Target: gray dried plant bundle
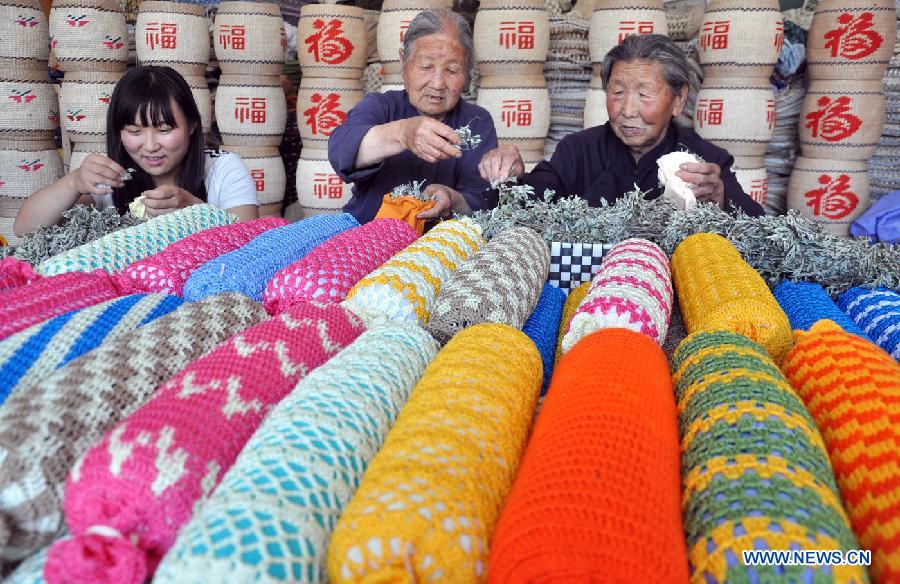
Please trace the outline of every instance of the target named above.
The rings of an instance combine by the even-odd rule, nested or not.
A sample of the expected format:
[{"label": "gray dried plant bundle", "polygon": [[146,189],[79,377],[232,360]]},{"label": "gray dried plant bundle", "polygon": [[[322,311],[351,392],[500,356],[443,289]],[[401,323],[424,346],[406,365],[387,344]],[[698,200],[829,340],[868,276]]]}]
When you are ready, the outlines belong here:
[{"label": "gray dried plant bundle", "polygon": [[818,282],[834,295],[853,286],[882,286],[900,290],[900,246],[880,243],[872,245],[864,239],[845,239],[826,232],[822,227],[793,211],[783,216],[750,217],[740,211],[736,217],[711,204],[700,204],[688,211],[680,211],[664,199],[646,200],[638,188],[613,203],[591,208],[585,199],[578,197],[563,198],[554,202],[552,191],[546,191],[543,198],[535,197],[530,186],[518,186],[508,190],[507,197],[496,209],[476,212],[473,217],[482,226],[486,238],[514,225],[528,225],[542,233],[547,241],[594,243],[614,243],[632,237],[646,238],[658,244],[669,255],[686,236],[704,231],[725,236],[772,287],[784,279]]},{"label": "gray dried plant bundle", "polygon": [[461,143],[457,146],[462,150],[472,150],[478,147],[482,140],[480,135],[473,134],[469,126],[470,122],[465,125],[454,130],[456,134],[461,138]]},{"label": "gray dried plant bundle", "polygon": [[394,188],[390,194],[390,198],[395,198],[407,196],[424,201],[429,201],[433,200],[432,195],[422,193],[422,186],[426,182],[423,180],[421,181],[412,181],[408,183],[400,185]]}]

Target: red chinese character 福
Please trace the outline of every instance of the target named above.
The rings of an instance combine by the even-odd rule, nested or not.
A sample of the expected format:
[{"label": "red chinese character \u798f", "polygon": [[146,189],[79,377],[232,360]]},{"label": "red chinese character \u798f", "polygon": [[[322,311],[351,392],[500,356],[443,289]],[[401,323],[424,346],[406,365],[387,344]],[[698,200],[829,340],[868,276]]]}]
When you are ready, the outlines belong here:
[{"label": "red chinese character \u798f", "polygon": [[330,136],[334,130],[345,121],[347,116],[345,112],[341,110],[340,96],[334,93],[323,95],[319,93],[314,93],[309,100],[314,104],[303,112],[306,117],[306,123],[310,128],[312,134],[321,134],[325,136]]},{"label": "red chinese character \u798f", "polygon": [[501,120],[507,127],[516,126],[523,127],[532,125],[532,100],[503,100],[501,108]]},{"label": "red chinese character \u798f", "polygon": [[700,45],[702,50],[719,50],[728,48],[728,40],[730,28],[730,21],[708,21],[703,23],[700,39]]},{"label": "red chinese character \u798f", "polygon": [[831,48],[831,57],[841,57],[852,60],[862,59],[874,53],[884,42],[884,38],[876,31],[871,29],[873,25],[873,13],[866,12],[855,18],[852,13],[842,13],[837,20],[840,26],[828,32],[823,36],[826,40],[825,48]]},{"label": "red chinese character \u798f", "polygon": [[784,25],[783,21],[779,21],[776,25],[776,33],[774,41],[774,45],[776,52],[780,53],[783,45],[784,37]]},{"label": "red chinese character \u798f", "polygon": [[145,42],[152,51],[158,47],[162,49],[177,49],[177,23],[165,23],[153,22],[146,25]]},{"label": "red chinese character \u798f", "polygon": [[312,54],[316,62],[323,62],[334,65],[344,61],[352,54],[353,46],[351,42],[343,36],[341,20],[334,19],[327,22],[318,18],[313,24],[315,32],[306,38],[307,52]]},{"label": "red chinese character \u798f", "polygon": [[258,192],[263,192],[265,189],[265,173],[264,169],[251,169],[250,172],[251,177],[254,181],[256,190]]},{"label": "red chinese character \u798f", "polygon": [[248,120],[252,124],[266,123],[267,116],[266,107],[266,98],[258,97],[237,97],[236,100],[234,114],[235,118],[239,123],[243,123]]},{"label": "red chinese character \u798f", "polygon": [[775,125],[776,114],[775,109],[775,99],[771,99],[767,101],[767,109],[766,118],[769,130],[773,130]]},{"label": "red chinese character \u798f", "polygon": [[857,195],[850,190],[850,178],[845,173],[834,178],[827,174],[821,174],[818,181],[824,188],[812,190],[806,193],[807,206],[811,208],[814,215],[836,220],[843,218],[851,214],[857,208],[859,201]]},{"label": "red chinese character \u798f", "polygon": [[635,34],[654,34],[654,23],[651,21],[620,21],[619,24],[618,43],[628,36]]},{"label": "red chinese character \u798f", "polygon": [[514,47],[521,49],[534,49],[535,45],[535,25],[533,21],[504,21],[500,23],[498,44],[507,49]]},{"label": "red chinese character \u798f", "polygon": [[849,137],[856,133],[862,125],[862,120],[851,113],[852,99],[846,95],[833,100],[827,96],[821,96],[816,103],[819,109],[807,114],[805,127],[810,129],[812,137],[820,137],[826,141],[836,142]]},{"label": "red chinese character \u798f", "polygon": [[400,43],[402,45],[404,41],[406,32],[410,24],[411,20],[404,19],[400,21],[400,27],[399,31]]},{"label": "red chinese character \u798f", "polygon": [[699,127],[721,125],[723,121],[724,107],[724,99],[713,99],[705,98],[698,101],[697,108],[695,115]]},{"label": "red chinese character \u798f", "polygon": [[324,198],[333,199],[339,199],[343,197],[343,183],[341,179],[338,175],[331,173],[315,173],[313,183],[314,195],[320,199]]},{"label": "red chinese character \u798f", "polygon": [[221,24],[219,30],[219,43],[223,49],[245,50],[245,25],[235,25]]},{"label": "red chinese character \u798f", "polygon": [[767,178],[763,178],[759,179],[753,179],[751,182],[749,196],[755,201],[761,205],[765,205],[768,188],[768,182]]}]

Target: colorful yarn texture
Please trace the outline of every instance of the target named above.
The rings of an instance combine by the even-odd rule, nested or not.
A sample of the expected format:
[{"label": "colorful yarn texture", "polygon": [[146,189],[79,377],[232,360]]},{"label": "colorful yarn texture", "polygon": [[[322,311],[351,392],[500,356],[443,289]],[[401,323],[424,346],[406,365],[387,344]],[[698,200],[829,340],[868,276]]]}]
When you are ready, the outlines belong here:
[{"label": "colorful yarn texture", "polygon": [[795,331],[796,344],[784,363],[784,372],[796,392],[803,401],[822,433],[835,473],[843,502],[862,549],[872,551],[871,575],[876,582],[900,582],[900,448],[900,424],[900,365],[871,342],[843,331],[833,322],[823,319],[807,332]]},{"label": "colorful yarn texture", "polygon": [[113,340],[178,308],[184,302],[180,298],[161,295],[129,295],[90,307],[69,312],[28,328],[0,342],[0,405],[4,402],[10,394],[31,380],[40,379],[105,342]]},{"label": "colorful yarn texture", "polygon": [[588,335],[560,360],[531,437],[512,491],[501,514],[491,546],[489,581],[493,583],[518,582],[687,582],[688,574],[680,505],[678,442],[675,406],[667,361],[660,347],[646,335],[613,327]]},{"label": "colorful yarn texture", "polygon": [[336,215],[319,215],[267,231],[240,248],[220,256],[206,263],[191,274],[183,288],[184,297],[191,302],[208,296],[228,291],[240,292],[257,301],[261,301],[266,284],[282,269],[303,257],[316,247],[338,234],[359,225],[352,215],[344,213]]},{"label": "colorful yarn texture", "polygon": [[672,358],[681,438],[684,518],[692,581],[707,584],[731,582],[867,582],[865,566],[749,566],[744,563],[742,550],[848,550],[860,549],[842,505],[822,438],[809,414],[766,351],[747,337],[728,331],[709,331],[692,334],[683,341]]},{"label": "colorful yarn texture", "polygon": [[107,430],[141,406],[164,381],[222,341],[265,318],[266,314],[259,304],[240,294],[223,294],[192,304],[186,304],[151,323],[91,351],[42,379],[36,379],[17,390],[0,409],[0,490],[4,495],[0,500],[0,559],[17,560],[50,543],[62,525],[62,495],[66,476],[78,458],[100,439]]},{"label": "colorful yarn texture", "polygon": [[429,365],[387,437],[384,446],[373,459],[360,486],[342,514],[328,548],[328,578],[330,582],[479,582],[487,577],[487,552],[496,519],[514,478],[530,425],[541,382],[541,359],[532,342],[521,332],[503,324],[478,324],[458,333]]},{"label": "colorful yarn texture", "polygon": [[676,248],[671,259],[671,267],[681,310],[688,333],[710,330],[729,330],[746,336],[763,346],[777,363],[781,363],[792,345],[791,327],[787,317],[762,278],[742,257],[730,242],[717,234],[699,233],[687,237]]},{"label": "colorful yarn texture", "polygon": [[845,331],[855,334],[864,338],[868,338],[863,330],[858,327],[854,321],[841,310],[822,286],[816,283],[806,282],[793,282],[789,280],[783,280],[773,291],[773,295],[786,314],[793,330],[809,330],[814,323],[822,319],[828,319],[840,325]]},{"label": "colorful yarn texture", "polygon": [[130,264],[117,274],[117,279],[125,292],[153,292],[182,295],[184,285],[191,274],[208,261],[239,248],[266,231],[287,225],[287,221],[280,217],[268,217],[250,221],[218,226],[195,233],[173,243],[158,253]]},{"label": "colorful yarn texture", "polygon": [[481,227],[469,218],[458,220],[443,221],[361,280],[348,292],[346,302],[349,307],[359,314],[375,318],[385,318],[392,321],[425,323],[428,319],[436,297],[442,285],[454,271],[483,245],[484,241],[481,235]]},{"label": "colorful yarn texture", "polygon": [[536,231],[525,227],[515,227],[502,231],[454,272],[441,288],[426,328],[442,345],[464,328],[478,323],[491,322],[506,324],[520,329],[534,310],[549,271],[550,257],[546,242]]},{"label": "colorful yarn texture", "polygon": [[865,331],[870,339],[892,356],[896,360],[900,360],[900,293],[886,288],[869,289],[858,287],[854,287],[841,294],[838,299],[838,306],[855,321],[857,325]]},{"label": "colorful yarn texture", "polygon": [[42,277],[35,272],[30,264],[16,258],[10,257],[0,259],[0,291],[28,284]]},{"label": "colorful yarn texture", "polygon": [[586,296],[591,286],[591,281],[586,281],[571,290],[566,298],[564,305],[558,334],[555,357],[557,363],[562,355],[562,341],[571,321],[579,306]]},{"label": "colorful yarn texture", "polygon": [[17,566],[15,570],[4,580],[4,584],[45,584],[43,573],[46,562],[49,546],[35,553],[34,553]]},{"label": "colorful yarn texture", "polygon": [[547,282],[543,288],[537,304],[532,314],[525,323],[522,330],[535,344],[541,356],[543,367],[543,379],[541,391],[541,395],[545,394],[551,379],[555,361],[555,352],[565,296],[564,292]]},{"label": "colorful yarn texture", "polygon": [[265,581],[317,583],[326,581],[325,565],[327,544],[340,515],[413,388],[437,352],[437,343],[422,328],[408,323],[390,323],[377,326],[363,333],[353,344],[299,382],[295,389],[271,412],[204,507],[180,533],[174,546],[163,560],[154,580],[157,584],[220,581]]},{"label": "colorful yarn texture", "polygon": [[159,252],[170,244],[202,230],[235,222],[237,218],[224,210],[207,204],[197,204],[156,217],[146,222],[111,233],[41,262],[37,271],[43,275],[51,275],[72,272],[86,272],[99,269],[112,273],[121,270],[129,264]]},{"label": "colorful yarn texture", "polygon": [[672,310],[673,294],[668,258],[656,244],[646,240],[636,238],[625,240],[615,246],[605,255],[599,268],[592,280],[589,291],[572,318],[562,342],[562,352],[568,351],[582,338],[599,329],[615,327],[626,328],[646,335],[661,345],[665,339]]}]

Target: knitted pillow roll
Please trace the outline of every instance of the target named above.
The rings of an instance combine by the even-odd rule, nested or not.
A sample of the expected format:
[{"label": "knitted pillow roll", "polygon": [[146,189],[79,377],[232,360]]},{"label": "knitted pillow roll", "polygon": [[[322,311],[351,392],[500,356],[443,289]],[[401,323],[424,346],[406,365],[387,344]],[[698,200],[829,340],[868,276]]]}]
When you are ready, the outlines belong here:
[{"label": "knitted pillow roll", "polygon": [[[189,521],[194,510],[200,508],[266,415],[302,378],[348,345],[364,330],[358,318],[341,306],[300,303],[278,316],[239,333],[195,361],[165,383],[146,404],[111,429],[74,467],[65,490],[64,511],[72,538],[58,542],[51,548],[45,572],[49,584],[74,582],[93,583],[144,582],[174,542],[178,529]],[[113,558],[117,569],[108,569],[106,556]]]},{"label": "knitted pillow roll", "polygon": [[572,318],[589,291],[591,285],[591,281],[586,281],[571,290],[566,298],[562,314],[557,340],[555,358],[557,363],[562,355],[562,341],[570,323]]},{"label": "knitted pillow roll", "polygon": [[53,277],[40,278],[32,283],[0,292],[0,340],[52,317],[74,310],[90,306],[115,298],[121,294],[113,278],[108,274],[99,270],[94,272],[61,274]]},{"label": "knitted pillow roll", "polygon": [[218,226],[195,233],[173,243],[158,253],[130,264],[116,275],[123,290],[130,292],[154,292],[175,294],[181,296],[184,284],[190,275],[202,265],[213,259],[242,246],[265,231],[287,225],[287,221],[280,217],[268,217],[251,221]]},{"label": "knitted pillow roll", "polygon": [[688,576],[681,512],[678,440],[675,406],[667,361],[660,347],[647,336],[627,329],[609,328],[588,335],[560,359],[508,500],[503,508],[491,546],[489,582],[687,582]]},{"label": "knitted pillow roll", "polygon": [[900,293],[886,288],[869,289],[858,287],[854,287],[841,294],[838,299],[838,306],[848,315],[867,333],[868,337],[897,360],[900,360]]},{"label": "knitted pillow roll", "polygon": [[11,288],[28,284],[42,277],[35,272],[30,264],[16,258],[10,257],[0,259],[0,291]]},{"label": "knitted pillow roll", "polygon": [[210,228],[235,222],[237,218],[224,210],[207,204],[197,204],[156,217],[146,222],[111,233],[65,252],[51,257],[39,264],[38,272],[44,275],[51,275],[70,272],[83,272],[99,269],[109,272],[115,272],[134,262],[159,252],[168,245],[194,233]]},{"label": "knitted pillow roll", "polygon": [[673,295],[668,259],[663,251],[655,244],[646,240],[636,238],[625,240],[615,246],[603,259],[601,265],[593,278],[587,295],[578,308],[562,341],[562,352],[568,351],[583,337],[602,328],[621,327],[645,334],[661,345],[665,339],[672,309]]},{"label": "knitted pillow roll", "polygon": [[113,340],[174,310],[184,302],[178,297],[155,295],[131,295],[112,300],[90,307],[68,312],[19,332],[0,342],[0,405],[4,402],[10,394],[30,380],[39,379],[105,342]]},{"label": "knitted pillow roll", "polygon": [[361,280],[348,292],[346,302],[349,307],[358,313],[398,321],[426,323],[438,292],[442,285],[458,267],[482,246],[481,227],[468,217],[458,220],[443,221]]},{"label": "knitted pillow roll", "polygon": [[521,332],[503,324],[478,324],[458,333],[439,353],[413,391],[379,453],[374,457],[357,491],[342,514],[328,548],[328,578],[330,582],[476,582],[486,578],[487,550],[499,511],[512,483],[525,443],[541,381],[541,361],[533,343]]},{"label": "knitted pillow roll", "polygon": [[522,330],[535,344],[541,356],[543,367],[543,379],[541,391],[541,395],[545,394],[550,382],[554,366],[557,339],[565,298],[565,292],[546,282],[534,311],[523,326]]},{"label": "knitted pillow roll", "polygon": [[301,259],[278,272],[267,285],[263,297],[263,305],[270,314],[280,313],[296,303],[305,301],[340,302],[360,280],[416,240],[418,236],[415,230],[404,222],[396,219],[378,219],[342,233],[322,244]]},{"label": "knitted pillow roll", "polygon": [[67,474],[76,460],[112,426],[137,409],[164,381],[219,343],[267,316],[259,304],[240,294],[223,294],[192,304],[186,304],[151,323],[91,351],[42,379],[36,379],[17,390],[0,409],[0,511],[0,559],[19,559],[49,543],[62,525],[62,491]]},{"label": "knitted pillow roll", "polygon": [[303,257],[316,247],[338,234],[359,225],[352,215],[344,213],[336,215],[319,215],[265,232],[243,246],[208,262],[191,274],[184,286],[184,297],[190,301],[227,291],[240,292],[257,301],[261,301],[265,287],[278,271]]},{"label": "knitted pillow roll", "polygon": [[871,574],[877,582],[900,582],[900,428],[900,365],[871,342],[843,331],[835,324],[826,320],[816,324],[807,332],[795,331],[796,345],[785,361],[783,369],[792,386],[805,404],[822,433],[848,515],[862,548],[872,551]]},{"label": "knitted pillow roll", "polygon": [[867,339],[865,332],[857,326],[855,322],[840,309],[827,292],[820,284],[808,282],[793,282],[789,280],[783,280],[773,291],[773,295],[788,317],[792,330],[808,330],[817,321],[823,319],[829,319],[839,324],[844,330]]},{"label": "knitted pillow roll", "polygon": [[754,549],[783,550],[796,549],[849,550],[859,548],[843,509],[822,439],[811,417],[765,350],[742,335],[726,331],[706,331],[686,337],[672,358],[681,438],[684,519],[692,581],[712,584],[730,582],[867,582],[864,566],[746,566],[740,552]]},{"label": "knitted pillow roll", "polygon": [[521,329],[536,305],[549,271],[550,255],[546,242],[536,231],[525,227],[514,227],[502,231],[454,272],[441,288],[426,328],[439,342],[446,343],[454,334],[471,325],[486,322],[502,323]]},{"label": "knitted pillow roll", "polygon": [[337,356],[302,380],[293,391],[271,412],[200,512],[181,530],[175,544],[163,560],[154,579],[154,583],[285,581],[316,583],[325,581],[326,546],[341,513],[360,483],[366,467],[379,448],[412,389],[437,351],[437,343],[422,328],[408,323],[389,323],[371,328]]},{"label": "knitted pillow roll", "polygon": [[685,325],[689,333],[711,330],[730,330],[744,335],[763,346],[778,364],[792,347],[791,327],[788,319],[762,278],[742,257],[729,241],[719,235],[710,233],[699,233],[687,237],[677,247],[671,258],[671,268]]}]

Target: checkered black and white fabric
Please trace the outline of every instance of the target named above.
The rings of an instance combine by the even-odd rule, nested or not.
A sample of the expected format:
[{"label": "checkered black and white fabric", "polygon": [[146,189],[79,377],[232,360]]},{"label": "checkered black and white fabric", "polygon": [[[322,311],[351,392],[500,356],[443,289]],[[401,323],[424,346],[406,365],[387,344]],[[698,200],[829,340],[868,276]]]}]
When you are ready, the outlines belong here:
[{"label": "checkered black and white fabric", "polygon": [[597,272],[605,251],[612,246],[596,243],[579,243],[551,242],[551,261],[548,279],[549,283],[561,289],[568,294],[570,290],[576,287],[583,282],[591,280],[592,276]]}]

